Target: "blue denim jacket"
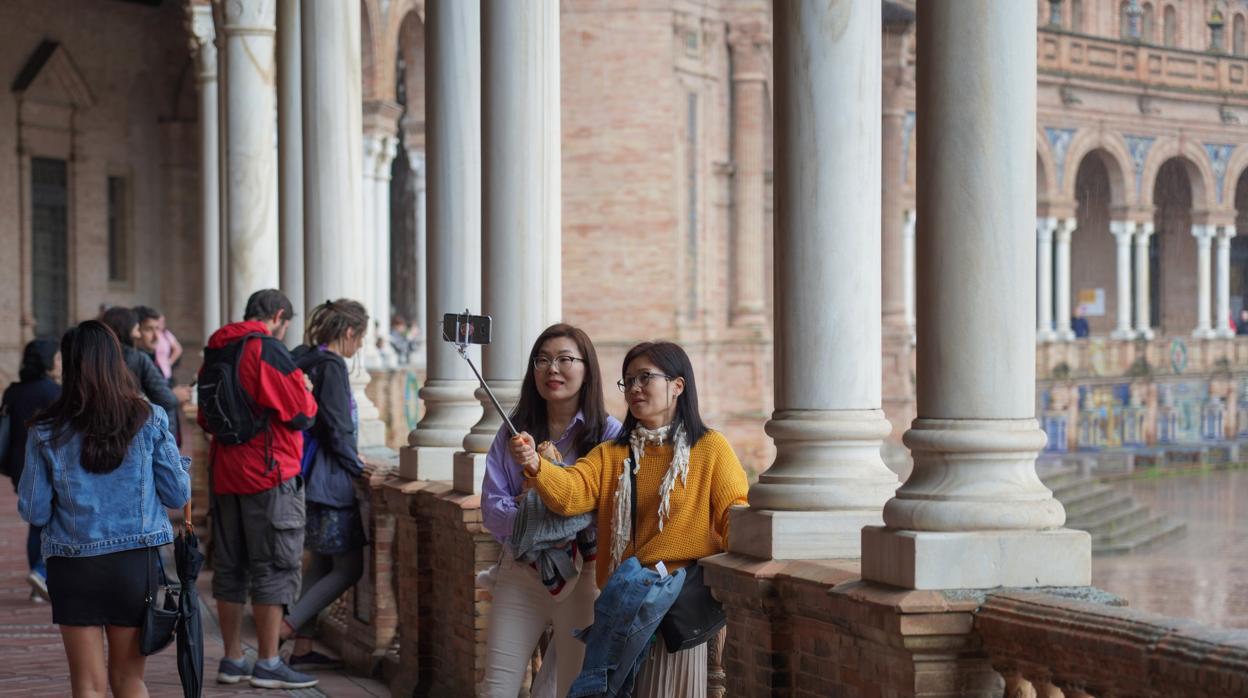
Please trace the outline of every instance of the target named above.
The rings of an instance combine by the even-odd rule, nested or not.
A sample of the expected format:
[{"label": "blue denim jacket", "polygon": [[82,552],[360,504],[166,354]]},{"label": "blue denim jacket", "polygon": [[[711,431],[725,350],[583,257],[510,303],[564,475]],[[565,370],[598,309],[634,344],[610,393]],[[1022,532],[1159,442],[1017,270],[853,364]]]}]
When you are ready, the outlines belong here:
[{"label": "blue denim jacket", "polygon": [[623,562],[611,576],[594,605],[594,623],[588,628],[575,632],[587,645],[581,672],[570,688],[568,698],[631,696],[634,679],[659,624],[677,598],[684,582],[685,570],[681,569],[662,579],[657,572],[641,566],[636,557],[630,557]]},{"label": "blue denim jacket", "polygon": [[172,543],[173,531],[164,507],[181,508],[190,498],[189,458],[180,455],[168,426],[168,418],[164,410],[157,407],[131,442],[121,465],[110,473],[92,474],[80,466],[81,435],[74,435],[58,445],[50,444],[47,426],[33,427],[27,441],[25,468],[19,486],[19,514],[32,525],[42,526],[42,552],[45,557],[93,556]]}]

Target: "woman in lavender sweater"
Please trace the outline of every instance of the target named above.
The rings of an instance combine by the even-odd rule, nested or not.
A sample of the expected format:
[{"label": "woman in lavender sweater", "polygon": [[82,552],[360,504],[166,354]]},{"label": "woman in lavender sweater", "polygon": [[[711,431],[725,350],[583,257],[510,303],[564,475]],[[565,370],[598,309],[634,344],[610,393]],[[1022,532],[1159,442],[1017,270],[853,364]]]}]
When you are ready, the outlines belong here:
[{"label": "woman in lavender sweater", "polygon": [[[558,694],[564,695],[580,671],[585,645],[573,637],[571,630],[588,626],[593,622],[593,604],[597,594],[592,556],[596,554],[595,531],[592,522],[564,547],[578,570],[583,566],[588,572],[568,578],[539,574],[540,566],[516,560],[511,540],[519,508],[526,506],[525,479],[520,465],[511,457],[508,446],[510,434],[503,427],[488,453],[482,491],[483,524],[505,546],[496,577],[488,624],[484,695],[511,698],[517,696],[529,661],[546,626],[553,625]],[[593,344],[582,330],[563,323],[548,327],[534,343],[518,403],[510,418],[517,429],[531,433],[556,463],[571,464],[600,443],[617,437],[621,423],[606,413],[599,364]]]}]

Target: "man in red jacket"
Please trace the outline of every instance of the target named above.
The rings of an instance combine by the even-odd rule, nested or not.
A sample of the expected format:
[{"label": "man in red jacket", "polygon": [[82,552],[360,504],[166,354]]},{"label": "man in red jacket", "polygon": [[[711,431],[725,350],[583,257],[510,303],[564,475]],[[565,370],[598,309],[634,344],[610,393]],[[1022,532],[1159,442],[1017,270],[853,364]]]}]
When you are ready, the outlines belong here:
[{"label": "man in red jacket", "polygon": [[[238,364],[239,383],[258,411],[267,415],[267,426],[246,443],[232,446],[214,441],[211,448],[213,570],[212,592],[217,602],[225,653],[218,671],[217,682],[234,684],[247,679],[254,686],[268,688],[304,688],[317,684],[315,678],[293,670],[278,657],[279,634],[284,607],[294,602],[299,591],[305,519],[303,484],[299,476],[303,446],[302,431],[312,426],[318,408],[305,375],[297,368],[282,341],[293,315],[292,303],[278,290],[261,290],[250,296],[243,321],[226,325],[211,335],[207,349],[219,349],[237,341],[245,341]],[[258,638],[258,661],[251,667],[244,658],[240,637],[243,608],[250,595]],[[202,410],[198,418],[201,427],[207,427]],[[262,336],[243,339],[254,332]]]}]

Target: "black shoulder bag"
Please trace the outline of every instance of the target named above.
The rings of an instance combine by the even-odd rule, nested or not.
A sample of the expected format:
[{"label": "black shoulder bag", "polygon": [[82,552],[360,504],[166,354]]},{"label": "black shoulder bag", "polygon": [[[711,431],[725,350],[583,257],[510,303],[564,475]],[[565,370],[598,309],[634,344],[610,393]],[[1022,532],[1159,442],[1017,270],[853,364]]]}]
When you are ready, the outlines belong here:
[{"label": "black shoulder bag", "polygon": [[[685,580],[676,600],[661,621],[658,629],[668,652],[673,653],[693,648],[705,643],[715,636],[726,623],[726,616],[721,603],[713,597],[710,587],[705,584],[701,565],[695,560],[685,568]],[[634,555],[636,550],[637,520],[637,486],[635,473],[629,468],[631,484],[631,507],[634,544]]]},{"label": "black shoulder bag", "polygon": [[151,556],[155,555],[158,563],[163,567],[158,551],[150,546],[148,550],[146,607],[139,638],[140,652],[145,656],[153,655],[164,649],[174,640],[176,628],[180,617],[177,600],[170,584],[164,584],[165,591],[163,607],[157,601],[159,587],[153,571],[155,566],[151,564]]}]

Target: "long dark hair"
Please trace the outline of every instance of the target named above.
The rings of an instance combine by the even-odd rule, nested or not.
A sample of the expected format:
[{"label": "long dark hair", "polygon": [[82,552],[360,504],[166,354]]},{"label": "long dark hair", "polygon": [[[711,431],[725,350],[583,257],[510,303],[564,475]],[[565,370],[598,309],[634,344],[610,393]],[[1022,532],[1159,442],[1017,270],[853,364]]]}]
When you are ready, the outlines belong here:
[{"label": "long dark hair", "polygon": [[537,391],[533,364],[543,344],[550,339],[565,337],[571,339],[577,346],[584,361],[585,375],[578,397],[578,405],[584,420],[584,428],[574,441],[578,455],[584,455],[600,443],[605,432],[608,415],[604,401],[599,363],[594,345],[583,330],[567,324],[559,323],[549,327],[541,333],[532,346],[518,401],[510,416],[513,423],[518,430],[529,432],[538,444],[550,439],[546,402]]},{"label": "long dark hair", "polygon": [[57,343],[49,339],[35,339],[25,346],[19,372],[19,378],[21,382],[30,382],[46,377],[54,365],[55,357],[59,350]]},{"label": "long dark hair", "polygon": [[120,466],[132,440],[152,413],[152,408],[139,393],[135,380],[124,364],[121,346],[115,333],[104,323],[89,319],[66,332],[61,343],[63,378],[61,395],[37,418],[37,424],[49,427],[50,441],[61,444],[77,433],[82,437],[81,464],[89,473],[108,473]]},{"label": "long dark hair", "polygon": [[[682,424],[690,446],[695,445],[709,430],[700,416],[695,379],[692,364],[686,352],[677,344],[665,341],[642,342],[629,350],[622,363],[621,376],[625,374],[630,363],[639,358],[646,358],[666,375],[673,379],[678,377],[684,379],[684,390],[677,400],[672,425],[673,430]],[[639,422],[629,411],[625,419],[622,430],[614,442],[620,445],[629,445],[630,435]]]},{"label": "long dark hair", "polygon": [[112,331],[120,343],[125,346],[133,346],[132,330],[139,324],[139,317],[135,310],[127,307],[116,306],[108,309],[99,320]]}]

